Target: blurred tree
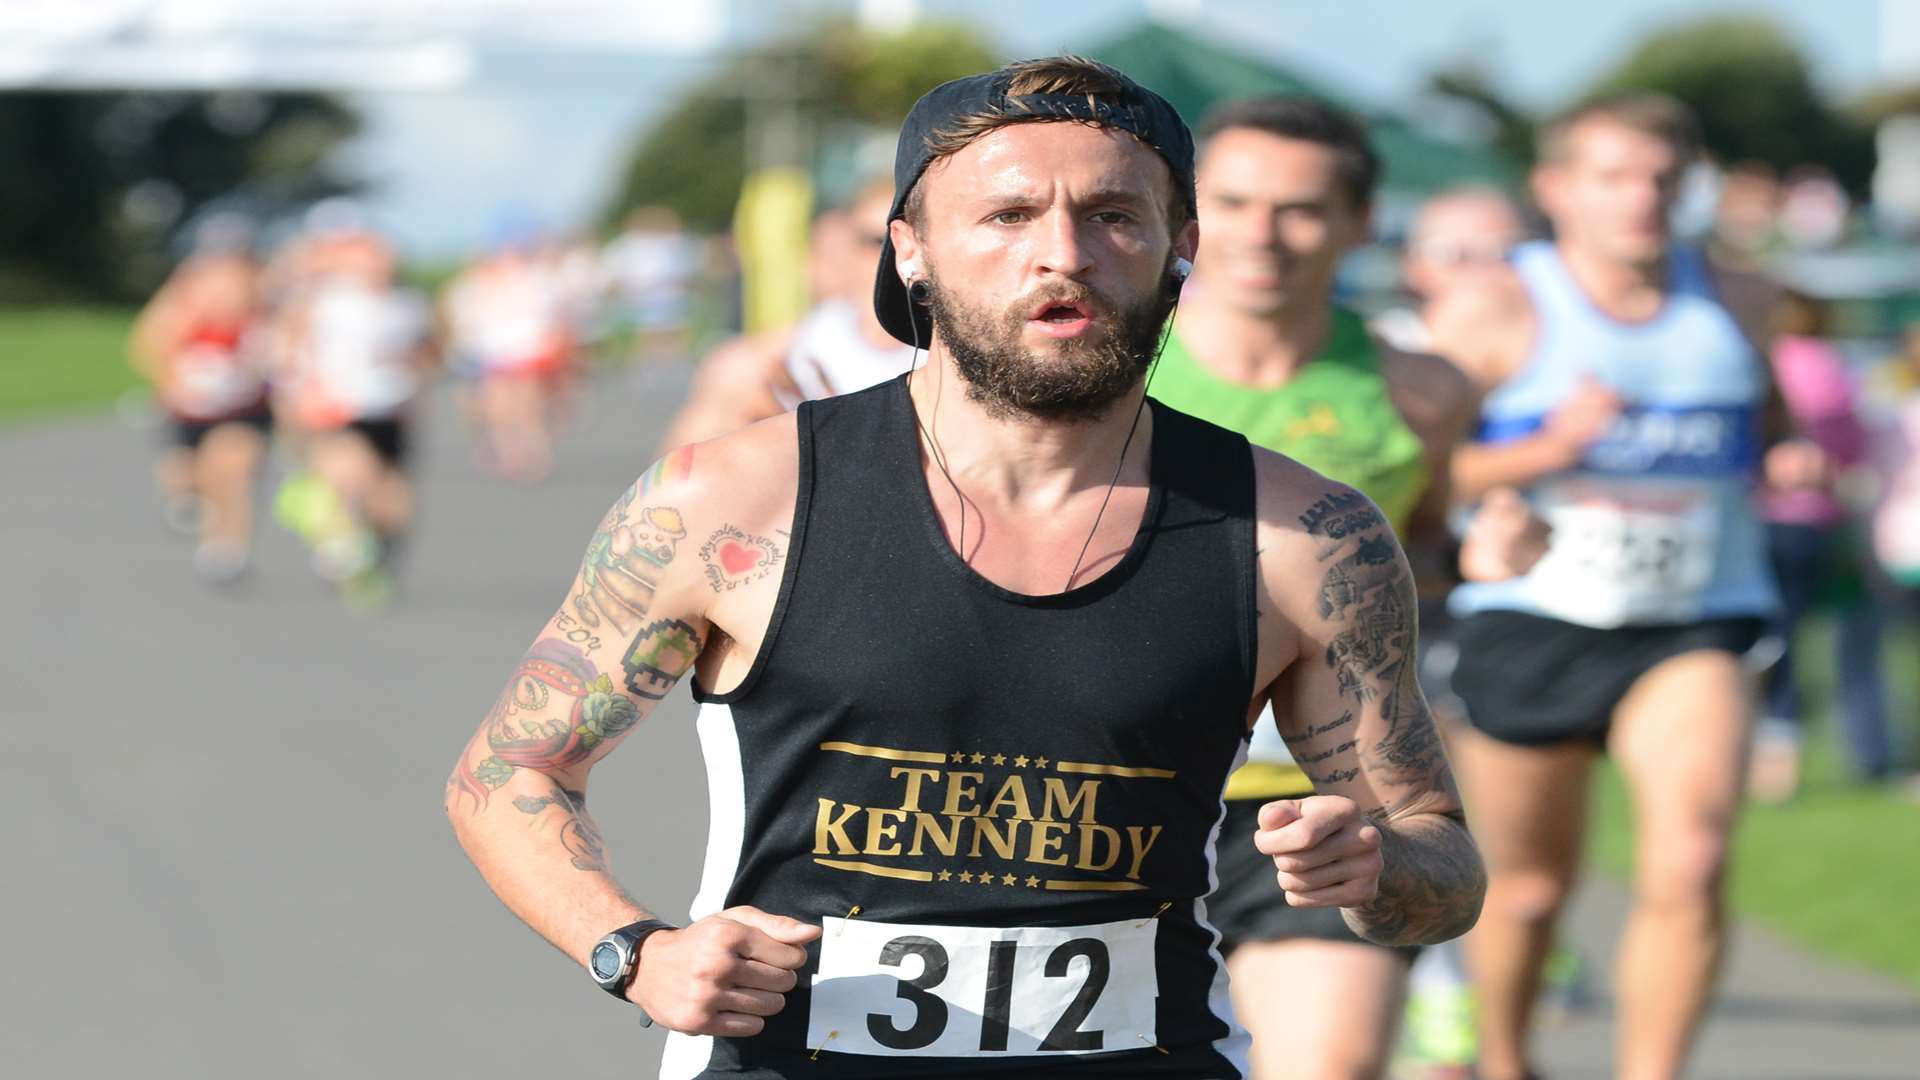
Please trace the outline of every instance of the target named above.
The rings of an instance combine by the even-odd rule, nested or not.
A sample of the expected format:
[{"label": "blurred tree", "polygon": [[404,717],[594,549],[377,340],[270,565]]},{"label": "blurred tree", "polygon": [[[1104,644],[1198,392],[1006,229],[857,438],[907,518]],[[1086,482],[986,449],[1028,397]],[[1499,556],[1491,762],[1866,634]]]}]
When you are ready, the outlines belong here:
[{"label": "blurred tree", "polygon": [[1826,164],[1849,191],[1859,195],[1867,187],[1873,164],[1871,133],[1866,127],[1829,105],[1813,82],[1809,63],[1796,44],[1767,18],[1726,14],[1683,23],[1649,37],[1613,72],[1595,85],[1590,96],[1633,90],[1659,91],[1685,101],[1698,115],[1706,148],[1722,162],[1761,161],[1783,170],[1804,163]]},{"label": "blurred tree", "polygon": [[1424,92],[1468,109],[1479,118],[1491,135],[1489,145],[1507,161],[1524,166],[1533,162],[1536,120],[1532,115],[1512,103],[1495,85],[1493,79],[1484,67],[1470,59],[1435,71],[1425,79]]},{"label": "blurred tree", "polygon": [[999,62],[978,33],[964,24],[926,22],[897,33],[877,34],[844,20],[831,20],[793,37],[733,57],[700,82],[639,138],[603,219],[610,226],[639,205],[663,205],[674,209],[691,229],[722,231],[730,222],[749,162],[749,108],[781,109],[800,131],[786,132],[803,159],[788,164],[810,165],[806,134],[853,122],[892,131],[920,94],[949,79],[993,68]]},{"label": "blurred tree", "polygon": [[0,302],[55,295],[124,299],[151,287],[165,270],[167,238],[212,202],[228,203],[257,217],[352,187],[330,171],[329,155],[357,127],[357,118],[335,100],[318,95],[233,92],[198,94],[26,92],[0,95],[0,185]]}]

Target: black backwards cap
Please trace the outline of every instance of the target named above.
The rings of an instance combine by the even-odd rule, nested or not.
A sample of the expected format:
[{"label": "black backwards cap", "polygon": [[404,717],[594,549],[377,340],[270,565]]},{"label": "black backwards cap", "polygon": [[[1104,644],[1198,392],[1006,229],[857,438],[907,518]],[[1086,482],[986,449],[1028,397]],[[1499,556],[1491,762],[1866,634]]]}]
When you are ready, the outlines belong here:
[{"label": "black backwards cap", "polygon": [[[1008,95],[1015,74],[1005,69],[946,82],[921,97],[909,112],[898,138],[894,168],[895,194],[888,221],[902,218],[911,191],[936,156],[931,147],[937,133],[966,118],[1001,113],[1016,121],[1029,116],[1034,121],[1080,121],[1127,131],[1161,156],[1168,166],[1190,217],[1197,216],[1194,183],[1194,141],[1186,124],[1166,100],[1111,68],[1105,69],[1121,84],[1117,93]],[[931,318],[923,305],[913,303],[896,270],[894,249],[889,235],[882,248],[874,290],[875,312],[882,326],[903,343],[925,347],[931,340]]]}]

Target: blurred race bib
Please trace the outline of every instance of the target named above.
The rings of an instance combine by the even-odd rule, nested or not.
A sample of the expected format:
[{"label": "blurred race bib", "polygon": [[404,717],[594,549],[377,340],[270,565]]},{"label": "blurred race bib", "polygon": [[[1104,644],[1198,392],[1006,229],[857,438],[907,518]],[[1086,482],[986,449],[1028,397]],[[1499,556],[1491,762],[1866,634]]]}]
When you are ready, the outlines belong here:
[{"label": "blurred race bib", "polygon": [[218,417],[257,402],[265,392],[264,380],[230,349],[198,344],[184,347],[173,359],[170,399],[176,409],[188,416]]},{"label": "blurred race bib", "polygon": [[1680,622],[1696,617],[1704,591],[1712,580],[1719,526],[1709,489],[1685,483],[1652,485],[1593,478],[1557,481],[1542,488],[1535,508],[1553,529],[1549,551],[1528,576],[1533,599],[1546,614],[1588,627],[1609,628],[1635,623]]}]

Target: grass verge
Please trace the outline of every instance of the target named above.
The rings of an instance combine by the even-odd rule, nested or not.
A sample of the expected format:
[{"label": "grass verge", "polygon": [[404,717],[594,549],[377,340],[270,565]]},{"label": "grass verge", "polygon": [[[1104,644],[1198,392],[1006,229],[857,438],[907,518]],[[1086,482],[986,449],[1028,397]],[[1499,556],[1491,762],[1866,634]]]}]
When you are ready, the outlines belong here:
[{"label": "grass verge", "polygon": [[126,339],[136,313],[130,308],[81,306],[41,306],[22,308],[0,308],[0,424],[110,406],[117,398],[143,384],[126,360]]}]

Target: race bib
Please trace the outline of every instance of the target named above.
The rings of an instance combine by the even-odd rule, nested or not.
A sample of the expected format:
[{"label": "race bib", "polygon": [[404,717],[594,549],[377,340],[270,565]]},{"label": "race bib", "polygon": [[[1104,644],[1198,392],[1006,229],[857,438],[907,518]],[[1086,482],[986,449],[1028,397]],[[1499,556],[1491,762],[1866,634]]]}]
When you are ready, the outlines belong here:
[{"label": "race bib", "polygon": [[219,348],[197,345],[186,347],[174,360],[171,393],[174,405],[189,415],[214,416],[252,404],[264,391],[264,381],[229,351]]},{"label": "race bib", "polygon": [[1629,624],[1683,621],[1697,616],[1701,595],[1712,580],[1719,523],[1709,489],[1690,485],[1629,485],[1596,480],[1570,480],[1543,489],[1536,509],[1552,528],[1551,548],[1529,575],[1533,600],[1547,614],[1586,626],[1608,628]]},{"label": "race bib", "polygon": [[1154,1046],[1157,988],[1155,948],[1157,918],[1075,927],[953,927],[825,918],[819,972],[813,977],[807,1046],[833,1052],[893,1056],[990,1057],[1096,1053]]}]

